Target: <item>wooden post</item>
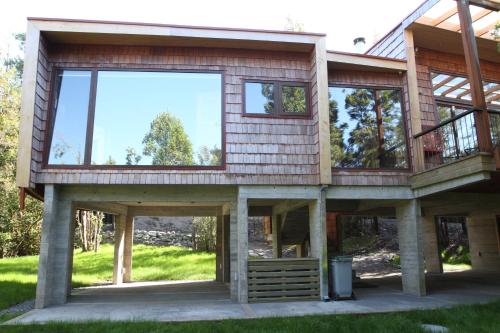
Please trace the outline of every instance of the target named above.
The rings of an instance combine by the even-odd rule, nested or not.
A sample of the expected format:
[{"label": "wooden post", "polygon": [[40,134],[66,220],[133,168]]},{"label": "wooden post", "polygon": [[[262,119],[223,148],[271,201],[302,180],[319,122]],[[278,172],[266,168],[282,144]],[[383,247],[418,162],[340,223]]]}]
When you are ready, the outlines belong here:
[{"label": "wooden post", "polygon": [[272,224],[272,238],[273,254],[273,258],[281,258],[282,256],[282,252],[281,231],[281,215],[273,215],[271,220]]},{"label": "wooden post", "polygon": [[[420,106],[417,73],[416,57],[415,52],[413,36],[413,32],[407,28],[404,32],[404,36],[406,45],[407,65],[407,81],[410,111],[411,125],[411,135],[414,136],[422,131]],[[423,146],[418,144],[418,139],[412,139],[413,165],[415,172],[424,171],[424,157]]]},{"label": "wooden post", "polygon": [[462,40],[463,45],[468,77],[470,85],[470,91],[472,102],[472,107],[477,110],[474,114],[475,118],[477,135],[479,150],[482,152],[492,152],[492,147],[489,120],[484,92],[480,67],[480,62],[477,47],[476,39],[473,28],[471,15],[469,9],[469,0],[457,0],[457,6],[460,23]]}]

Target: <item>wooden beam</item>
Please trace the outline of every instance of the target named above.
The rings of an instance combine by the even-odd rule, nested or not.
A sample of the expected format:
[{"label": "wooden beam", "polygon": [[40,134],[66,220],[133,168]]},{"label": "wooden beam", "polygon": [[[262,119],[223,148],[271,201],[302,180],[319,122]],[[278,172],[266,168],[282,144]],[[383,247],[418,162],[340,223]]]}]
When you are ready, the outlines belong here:
[{"label": "wooden beam", "polygon": [[485,96],[486,96],[496,91],[500,90],[500,84],[497,84],[495,85],[491,88],[487,90],[484,92]]},{"label": "wooden beam", "polygon": [[445,96],[451,92],[458,89],[468,83],[469,81],[468,79],[464,79],[463,81],[453,86],[446,90],[441,93],[441,96]]},{"label": "wooden beam", "polygon": [[450,75],[449,77],[445,79],[433,86],[433,89],[436,90],[440,88],[448,83],[454,79],[455,77]]},{"label": "wooden beam", "polygon": [[470,0],[457,0],[457,6],[462,33],[461,33],[465,59],[467,68],[468,78],[470,82],[470,88],[473,108],[480,110],[474,113],[475,117],[479,150],[483,152],[492,152],[492,147],[489,123],[489,117],[486,111],[486,102],[482,80],[478,51],[469,6]]},{"label": "wooden beam", "polygon": [[468,94],[470,94],[470,89],[468,89],[463,92],[457,95],[456,98],[460,99],[461,98],[467,95]]},{"label": "wooden beam", "polygon": [[480,7],[494,11],[500,11],[500,2],[492,0],[469,0],[469,3],[472,5]]},{"label": "wooden beam", "polygon": [[[407,81],[410,111],[411,137],[421,132],[422,130],[418,82],[417,75],[417,67],[413,34],[412,30],[406,29],[404,31],[404,37],[406,46],[407,64]],[[413,149],[413,167],[416,172],[424,170],[424,160],[423,149],[417,149],[419,146],[417,140],[413,139],[412,145]]]},{"label": "wooden beam", "polygon": [[483,37],[484,39],[483,35],[489,34],[495,27],[496,23],[491,23],[491,24],[475,32],[475,36],[479,37]]},{"label": "wooden beam", "polygon": [[[492,13],[492,11],[487,9],[482,9],[482,10],[473,15],[472,16],[471,18],[473,23],[474,23],[480,19]],[[455,31],[459,32],[461,31],[459,26],[459,28]],[[476,35],[477,37],[477,32]]]},{"label": "wooden beam", "polygon": [[431,24],[434,26],[436,26],[440,24],[450,18],[457,13],[457,9],[456,8],[452,8],[440,16],[433,20],[432,20]]},{"label": "wooden beam", "polygon": [[490,103],[494,101],[500,100],[500,94],[496,94],[498,95],[494,95],[490,97],[487,99],[487,103]]},{"label": "wooden beam", "polygon": [[407,62],[393,59],[372,56],[368,56],[363,54],[353,54],[349,53],[332,51],[328,51],[327,55],[327,59],[329,63],[337,63],[346,64],[364,67],[375,68],[383,70],[398,71],[406,71],[407,69],[406,63]]}]

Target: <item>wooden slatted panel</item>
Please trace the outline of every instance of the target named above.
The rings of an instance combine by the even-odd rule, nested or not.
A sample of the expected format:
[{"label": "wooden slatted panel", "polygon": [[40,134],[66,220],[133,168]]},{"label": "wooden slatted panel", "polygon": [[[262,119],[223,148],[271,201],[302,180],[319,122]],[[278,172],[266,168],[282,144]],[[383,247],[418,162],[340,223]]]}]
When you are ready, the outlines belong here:
[{"label": "wooden slatted panel", "polygon": [[295,258],[291,259],[268,259],[252,260],[248,262],[248,302],[292,301],[303,300],[320,300],[319,263],[318,259],[306,258]]}]

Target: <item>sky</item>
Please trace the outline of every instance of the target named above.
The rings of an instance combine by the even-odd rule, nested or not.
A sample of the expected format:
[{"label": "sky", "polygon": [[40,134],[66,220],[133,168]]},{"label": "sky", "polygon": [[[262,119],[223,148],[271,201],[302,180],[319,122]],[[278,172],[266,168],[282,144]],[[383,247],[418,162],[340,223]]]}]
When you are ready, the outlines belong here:
[{"label": "sky", "polygon": [[305,31],[327,33],[327,48],[334,50],[352,52],[356,51],[352,42],[355,37],[365,37],[369,46],[394,27],[424,0],[358,0],[354,1],[344,0],[248,0],[244,1],[230,0],[82,0],[78,1],[64,0],[26,0],[10,1],[4,0],[0,14],[0,49],[3,55],[18,55],[16,43],[11,34],[26,31],[26,17],[42,17],[107,20],[172,24],[261,29],[283,30],[288,18],[303,25]]}]

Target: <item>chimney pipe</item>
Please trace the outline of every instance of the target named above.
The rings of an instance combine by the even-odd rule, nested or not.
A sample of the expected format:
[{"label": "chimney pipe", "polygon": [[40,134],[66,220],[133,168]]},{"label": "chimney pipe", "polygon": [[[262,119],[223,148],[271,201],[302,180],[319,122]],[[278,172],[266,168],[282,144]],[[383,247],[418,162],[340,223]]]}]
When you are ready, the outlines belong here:
[{"label": "chimney pipe", "polygon": [[366,41],[364,37],[358,37],[354,39],[353,42],[354,45],[357,53],[361,53],[361,54],[365,52],[365,49]]}]

